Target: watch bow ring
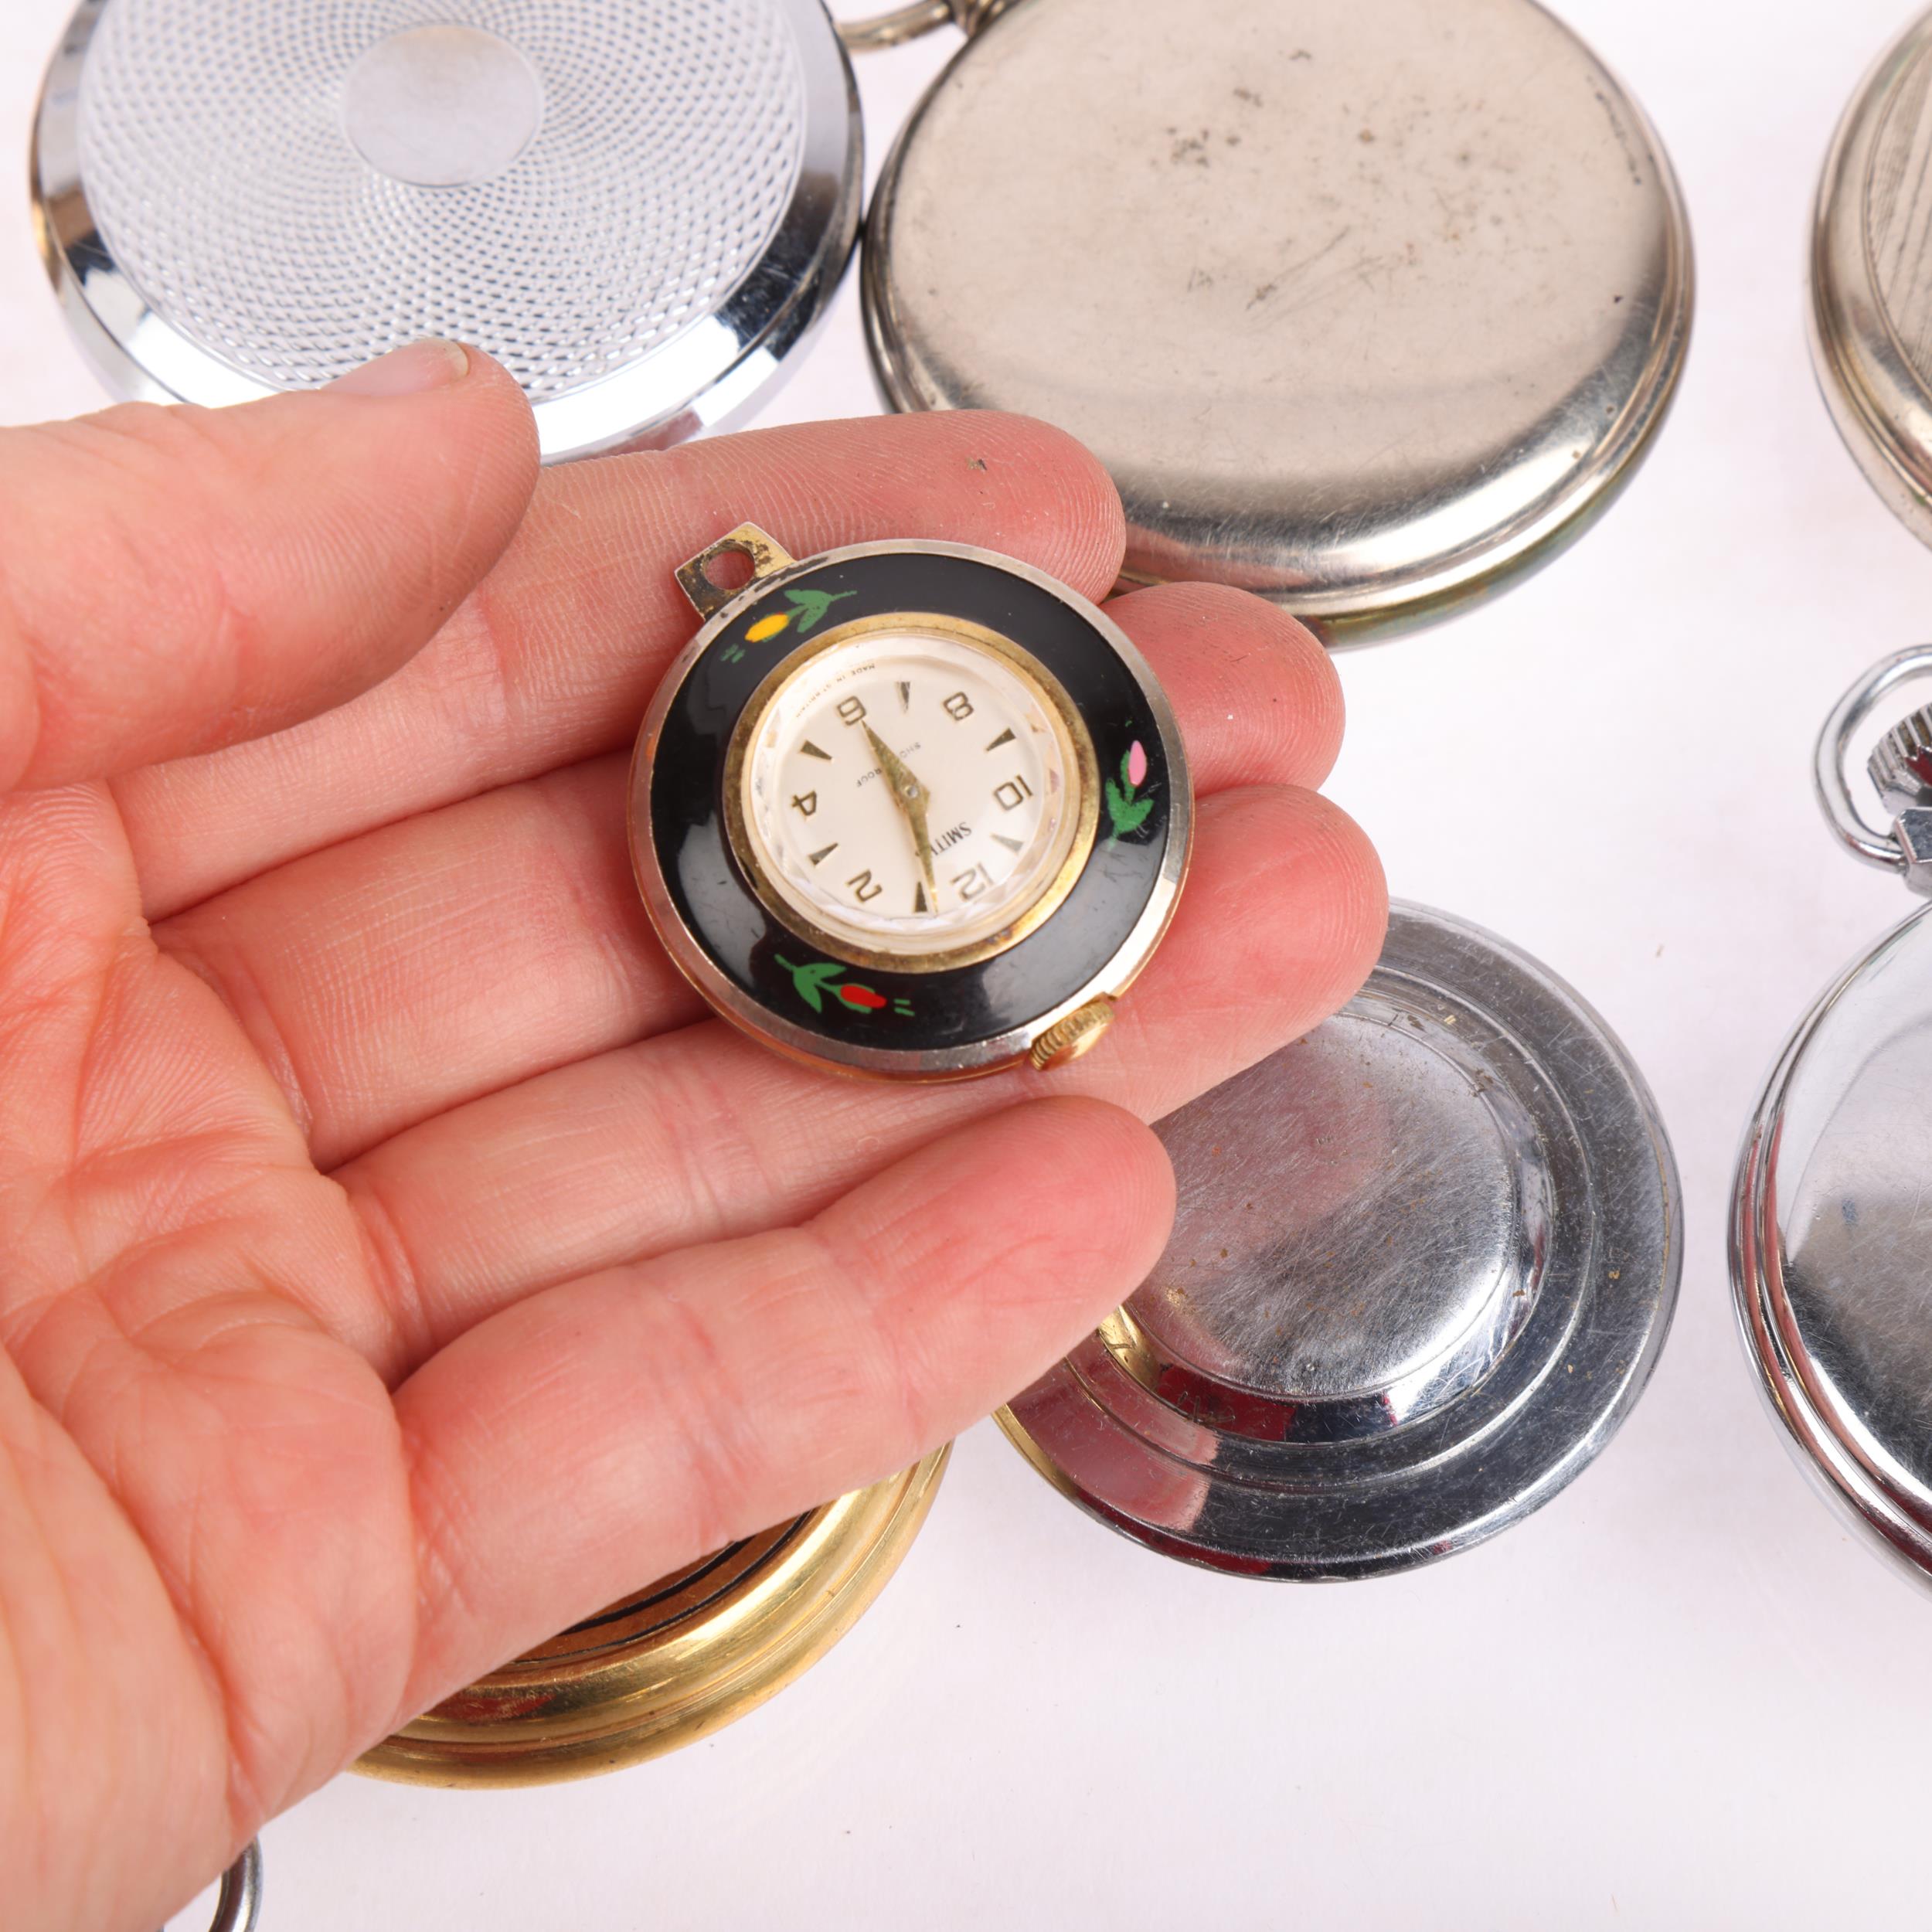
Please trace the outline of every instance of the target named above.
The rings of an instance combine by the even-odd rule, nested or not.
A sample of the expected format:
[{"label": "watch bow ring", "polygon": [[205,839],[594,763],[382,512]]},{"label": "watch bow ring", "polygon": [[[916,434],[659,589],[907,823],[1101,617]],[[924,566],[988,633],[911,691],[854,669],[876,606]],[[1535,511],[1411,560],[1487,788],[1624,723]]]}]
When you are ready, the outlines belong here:
[{"label": "watch bow ring", "polygon": [[[1028,564],[966,545],[891,542],[852,546],[798,561],[756,526],[743,524],[679,569],[678,580],[706,623],[666,674],[643,721],[632,765],[628,812],[632,862],[651,920],[672,959],[723,1016],[780,1052],[849,1073],[940,1080],[1070,1060],[1094,1046],[1171,920],[1185,876],[1192,831],[1191,783],[1172,707],[1140,653],[1099,608]],[[709,570],[730,553],[750,563],[749,582],[722,589]]]}]

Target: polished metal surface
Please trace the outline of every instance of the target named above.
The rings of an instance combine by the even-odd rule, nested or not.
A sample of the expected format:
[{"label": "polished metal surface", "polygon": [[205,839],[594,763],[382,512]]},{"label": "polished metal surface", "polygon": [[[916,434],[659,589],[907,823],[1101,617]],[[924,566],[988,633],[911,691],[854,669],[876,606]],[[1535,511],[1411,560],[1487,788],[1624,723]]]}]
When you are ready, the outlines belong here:
[{"label": "polished metal surface", "polygon": [[1336,1440],[1396,1427],[1464,1394],[1493,1369],[1533,1308],[1548,1241],[1551,1179],[1534,1127],[1516,1097],[1485,1078],[1465,1040],[1444,1026],[1425,1032],[1400,1005],[1369,992],[1355,1002],[1349,1026],[1319,1030],[1280,1060],[1253,1070],[1163,1124],[1162,1132],[1181,1185],[1182,1218],[1156,1275],[1128,1308],[1164,1386],[1218,1384],[1279,1407],[1284,1440]]},{"label": "polished metal surface", "polygon": [[1471,1546],[1539,1507],[1597,1454],[1641,1390],[1666,1335],[1682,1262],[1679,1194],[1669,1146],[1643,1082],[1598,1017],[1543,968],[1483,932],[1426,908],[1397,906],[1382,957],[1364,991],[1336,1019],[1160,1124],[1181,1189],[1175,1233],[1152,1275],[1101,1330],[1012,1403],[1002,1421],[1043,1473],[1093,1515],[1162,1553],[1236,1573],[1301,1578],[1350,1577],[1403,1568]]},{"label": "polished metal surface", "polygon": [[1810,320],[1814,356],[1823,394],[1849,448],[1883,499],[1920,539],[1932,543],[1932,13],[1917,18],[1880,57],[1849,104],[1830,147],[1818,190],[1811,248]]},{"label": "polished metal surface", "polygon": [[1932,1165],[1932,908],[1923,909],[1849,970],[1806,1018],[1781,1058],[1747,1133],[1734,1195],[1730,1258],[1737,1308],[1763,1393],[1809,1477],[1840,1512],[1920,1580],[1932,1580],[1932,1213],[1927,1202],[1927,1172]]},{"label": "polished metal surface", "polygon": [[1852,795],[1849,765],[1853,739],[1879,702],[1901,685],[1932,678],[1932,645],[1909,648],[1881,660],[1852,683],[1830,712],[1814,750],[1814,791],[1827,822],[1845,849],[1866,863],[1900,873],[1913,891],[1932,895],[1932,787],[1919,786],[1910,768],[1916,720],[1932,719],[1923,712],[1906,718],[1879,739],[1866,761],[1867,776],[1893,818],[1889,831],[1868,819]]},{"label": "polished metal surface", "polygon": [[1254,590],[1323,624],[1336,642],[1383,634],[1458,608],[1543,560],[1607,505],[1662,422],[1685,352],[1693,291],[1689,229],[1666,158],[1637,106],[1570,31],[1529,0],[1026,0],[977,33],[934,85],[886,166],[868,225],[864,274],[869,339],[881,388],[900,409],[999,406],[1039,415],[1070,430],[1101,456],[1128,504],[1132,578],[1209,578]]},{"label": "polished metal surface", "polygon": [[35,213],[43,257],[75,332],[117,393],[216,404],[320,383],[412,338],[440,335],[478,345],[505,363],[531,396],[546,457],[669,443],[740,417],[762,396],[831,298],[857,232],[860,136],[851,74],[819,0],[642,0],[616,9],[522,0],[87,0],[71,22],[43,90],[33,153]]},{"label": "polished metal surface", "polygon": [[543,82],[529,57],[512,43],[477,27],[434,25],[401,29],[372,44],[349,70],[342,88],[342,128],[352,145],[368,165],[405,185],[430,187],[466,186],[489,181],[515,164],[542,126],[546,103]]}]

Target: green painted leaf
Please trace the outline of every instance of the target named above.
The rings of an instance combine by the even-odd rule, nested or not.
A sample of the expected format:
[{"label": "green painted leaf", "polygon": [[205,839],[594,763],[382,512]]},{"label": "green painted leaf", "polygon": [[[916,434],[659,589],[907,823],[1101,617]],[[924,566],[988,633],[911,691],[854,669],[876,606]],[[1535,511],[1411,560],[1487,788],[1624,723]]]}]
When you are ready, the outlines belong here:
[{"label": "green painted leaf", "polygon": [[1131,747],[1128,751],[1123,753],[1120,766],[1121,784],[1125,787],[1128,796],[1131,798],[1134,789],[1134,784],[1131,774],[1131,766],[1134,748]]},{"label": "green painted leaf", "polygon": [[1131,833],[1143,824],[1152,810],[1154,800],[1151,798],[1133,798],[1110,779],[1105,783],[1105,797],[1114,838],[1117,838]]},{"label": "green painted leaf", "polygon": [[853,592],[832,593],[811,589],[791,589],[785,593],[798,614],[797,631],[801,634],[809,631],[823,618],[832,604],[856,594]]},{"label": "green painted leaf", "polygon": [[822,989],[827,981],[836,978],[843,968],[831,962],[811,962],[799,966],[774,954],[775,962],[791,975],[796,992],[814,1012],[823,1012]]}]

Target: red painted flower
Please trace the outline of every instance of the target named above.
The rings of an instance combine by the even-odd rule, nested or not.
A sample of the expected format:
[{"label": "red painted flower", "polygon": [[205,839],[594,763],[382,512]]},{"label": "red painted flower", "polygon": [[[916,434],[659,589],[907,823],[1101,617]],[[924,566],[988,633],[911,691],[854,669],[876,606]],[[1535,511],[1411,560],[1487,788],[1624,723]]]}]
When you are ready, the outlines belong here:
[{"label": "red painted flower", "polygon": [[870,1011],[881,1009],[888,1004],[886,998],[869,988],[858,985],[847,984],[835,988],[838,997],[849,1006]]}]

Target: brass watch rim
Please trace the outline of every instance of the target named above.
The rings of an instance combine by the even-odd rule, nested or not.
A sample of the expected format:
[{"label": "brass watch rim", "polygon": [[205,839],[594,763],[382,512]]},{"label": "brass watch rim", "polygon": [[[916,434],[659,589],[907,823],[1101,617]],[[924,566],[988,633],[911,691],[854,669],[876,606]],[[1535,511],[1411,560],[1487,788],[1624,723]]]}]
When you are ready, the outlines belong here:
[{"label": "brass watch rim", "polygon": [[[673,1601],[695,1583],[694,1600],[680,1613],[628,1638],[600,1646],[590,1634],[658,1597],[656,1584],[466,1687],[367,1751],[352,1768],[380,1780],[453,1788],[523,1786],[582,1778],[650,1760],[713,1733],[761,1704],[808,1669],[852,1627],[893,1576],[925,1520],[951,1451],[948,1444],[910,1467],[676,1573]],[[721,1593],[702,1589],[704,1573],[748,1549],[754,1553]],[[574,1654],[558,1655],[559,1646],[581,1633],[587,1641]]]},{"label": "brass watch rim", "polygon": [[[1065,689],[1045,665],[1017,641],[978,623],[940,613],[910,611],[876,614],[841,624],[781,661],[753,694],[733,730],[726,753],[722,787],[728,846],[756,896],[768,912],[835,960],[865,969],[934,973],[979,963],[1011,948],[1053,915],[1071,891],[1091,854],[1097,832],[1101,781],[1090,735]],[[1054,723],[1066,765],[1079,788],[1069,845],[1058,868],[1013,919],[984,937],[940,951],[917,954],[863,945],[818,923],[805,907],[786,896],[767,863],[767,854],[746,801],[746,775],[752,745],[774,703],[821,655],[875,633],[933,637],[982,650],[1005,662],[1035,689]]]}]

